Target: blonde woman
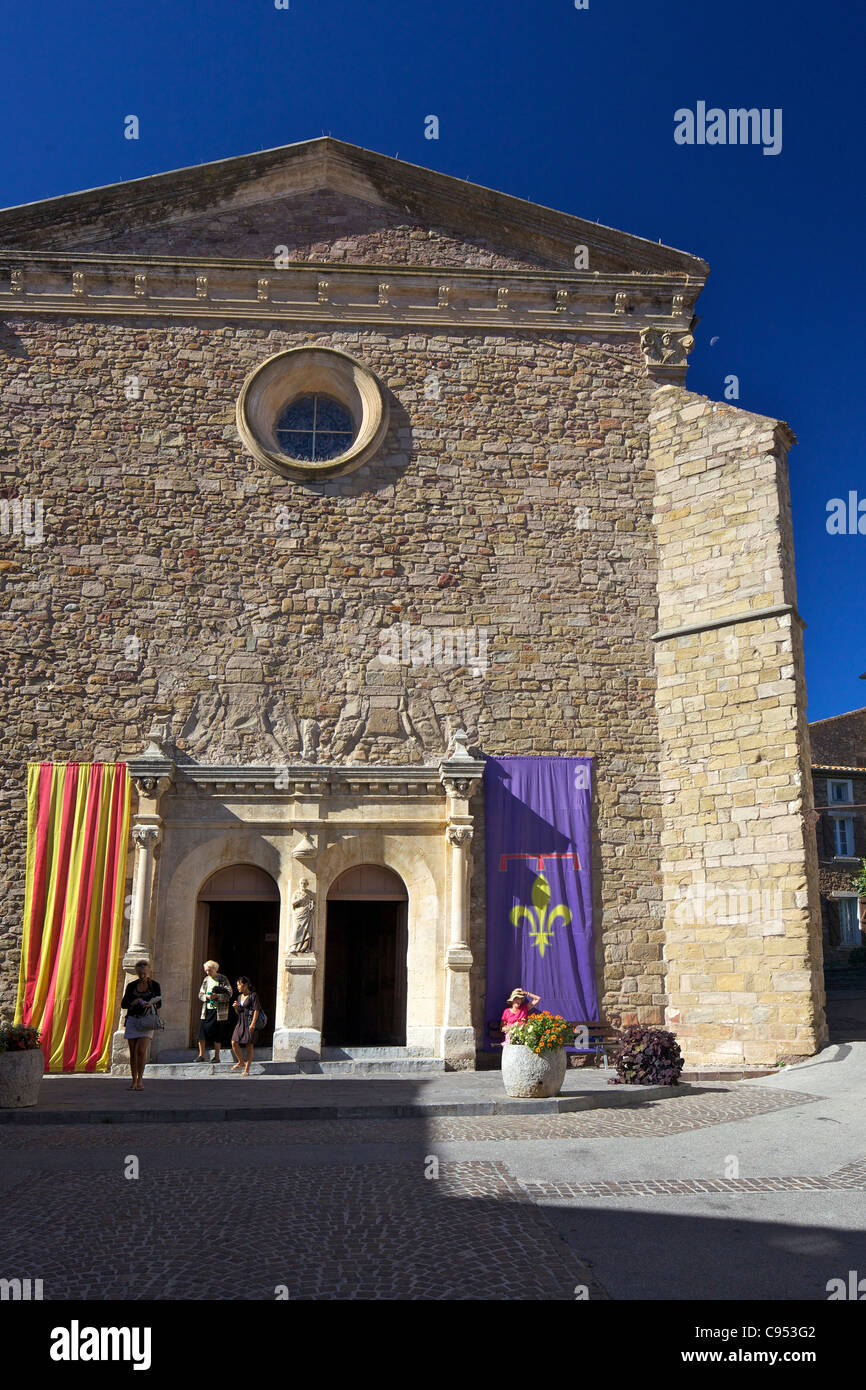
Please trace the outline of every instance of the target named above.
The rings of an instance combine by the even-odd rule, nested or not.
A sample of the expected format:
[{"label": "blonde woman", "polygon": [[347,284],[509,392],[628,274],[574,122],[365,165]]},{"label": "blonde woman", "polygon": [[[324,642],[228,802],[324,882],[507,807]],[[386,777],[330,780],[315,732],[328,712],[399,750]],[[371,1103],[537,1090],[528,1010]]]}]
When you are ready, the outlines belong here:
[{"label": "blonde woman", "polygon": [[221,1047],[229,1042],[229,1015],[232,993],[231,985],[227,977],[219,972],[219,962],[210,959],[203,964],[204,978],[198,997],[202,1004],[198,1037],[199,1056],[196,1060],[202,1062],[206,1061],[206,1047],[210,1045],[213,1049],[213,1063],[220,1063]]}]

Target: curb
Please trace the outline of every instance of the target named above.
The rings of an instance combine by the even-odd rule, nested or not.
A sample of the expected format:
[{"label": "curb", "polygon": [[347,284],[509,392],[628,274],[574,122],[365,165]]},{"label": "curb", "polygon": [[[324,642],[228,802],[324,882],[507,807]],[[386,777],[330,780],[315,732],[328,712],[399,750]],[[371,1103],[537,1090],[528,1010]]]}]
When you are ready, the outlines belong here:
[{"label": "curb", "polygon": [[676,1094],[686,1094],[691,1087],[681,1086],[616,1087],[612,1091],[538,1099],[513,1099],[355,1105],[317,1105],[214,1107],[178,1109],[129,1109],[41,1110],[37,1108],[0,1110],[0,1124],[41,1125],[226,1122],[255,1120],[276,1121],[390,1119],[560,1114],[601,1108],[632,1108]]}]

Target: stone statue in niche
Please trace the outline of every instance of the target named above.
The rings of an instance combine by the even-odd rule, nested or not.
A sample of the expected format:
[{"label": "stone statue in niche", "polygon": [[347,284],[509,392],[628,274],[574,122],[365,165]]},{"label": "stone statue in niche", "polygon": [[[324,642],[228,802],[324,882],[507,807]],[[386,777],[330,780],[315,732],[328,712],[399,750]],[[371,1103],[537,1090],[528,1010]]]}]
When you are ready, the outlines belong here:
[{"label": "stone statue in niche", "polygon": [[305,877],[300,880],[299,888],[292,899],[293,935],[288,954],[299,955],[312,951],[312,931],[315,908],[315,896],[309,889],[309,880]]}]

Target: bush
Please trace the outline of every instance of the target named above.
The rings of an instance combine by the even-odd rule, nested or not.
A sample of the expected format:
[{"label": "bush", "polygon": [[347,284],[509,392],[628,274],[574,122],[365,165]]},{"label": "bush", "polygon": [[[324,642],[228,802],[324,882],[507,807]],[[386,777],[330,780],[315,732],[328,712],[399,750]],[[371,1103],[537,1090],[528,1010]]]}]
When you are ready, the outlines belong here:
[{"label": "bush", "polygon": [[613,1058],[618,1077],[612,1079],[611,1084],[664,1085],[677,1085],[684,1064],[679,1045],[674,1034],[662,1029],[630,1025],[622,1030],[618,1046]]},{"label": "bush", "polygon": [[37,1050],[40,1045],[40,1036],[37,1029],[21,1025],[16,1025],[8,1023],[0,1023],[0,1053],[27,1050]]},{"label": "bush", "polygon": [[866,947],[863,946],[853,947],[848,956],[848,965],[858,967],[866,966]]}]

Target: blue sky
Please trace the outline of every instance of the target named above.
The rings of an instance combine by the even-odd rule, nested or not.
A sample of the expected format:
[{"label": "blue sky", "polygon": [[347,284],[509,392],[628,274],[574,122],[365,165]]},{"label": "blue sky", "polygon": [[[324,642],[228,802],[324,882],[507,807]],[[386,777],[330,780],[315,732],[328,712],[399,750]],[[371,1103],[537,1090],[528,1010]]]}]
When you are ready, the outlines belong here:
[{"label": "blue sky", "polygon": [[[151,0],[146,5],[87,0],[65,7],[52,0],[32,0],[5,11],[0,204],[7,206],[326,134],[698,253],[711,263],[688,385],[721,400],[726,375],[738,375],[742,407],[789,421],[800,441],[790,457],[800,607],[804,618],[811,720],[866,705],[866,698],[865,535],[827,535],[827,502],[853,491],[866,501],[863,430],[866,335],[857,317],[863,290],[864,155],[861,93],[866,55],[866,17],[852,0],[729,0],[723,7],[670,0],[593,0],[580,12],[570,0],[441,0],[427,6],[400,0],[290,0],[289,10],[276,10],[273,0]],[[759,147],[677,146],[673,112],[702,100],[709,106],[783,109],[783,151],[766,157]],[[140,117],[140,140],[123,139],[123,118],[132,112]],[[424,139],[424,117],[439,116],[439,140]]]}]

